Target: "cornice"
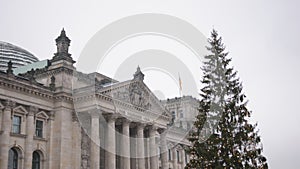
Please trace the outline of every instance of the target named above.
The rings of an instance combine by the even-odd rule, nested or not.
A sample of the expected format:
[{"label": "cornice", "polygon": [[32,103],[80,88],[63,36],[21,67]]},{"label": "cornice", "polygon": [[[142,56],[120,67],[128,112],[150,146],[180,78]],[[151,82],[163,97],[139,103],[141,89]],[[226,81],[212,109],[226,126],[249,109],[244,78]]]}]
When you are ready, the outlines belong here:
[{"label": "cornice", "polygon": [[36,85],[27,81],[26,82],[17,78],[6,78],[2,76],[0,76],[0,87],[7,88],[5,89],[10,89],[19,93],[25,93],[31,95],[31,96],[40,97],[47,99],[53,99],[53,92],[50,91],[47,87],[39,85]]},{"label": "cornice", "polygon": [[107,94],[112,92],[118,90],[122,88],[127,88],[131,87],[129,86],[136,83],[142,86],[142,90],[150,95],[150,97],[149,97],[152,102],[153,103],[157,106],[159,107],[166,112],[170,117],[170,114],[167,109],[163,106],[162,107],[161,103],[152,92],[142,81],[134,80],[129,80],[127,81],[126,81],[114,84],[111,86],[99,88],[100,87],[96,88],[99,89],[95,92],[102,94]]},{"label": "cornice", "polygon": [[145,114],[149,114],[149,113],[153,115],[154,116],[158,116],[158,115],[164,120],[168,121],[170,120],[168,116],[162,115],[152,111],[148,110],[142,108],[131,104],[120,100],[114,99],[111,97],[107,95],[96,93],[97,94],[92,94],[79,97],[75,98],[74,101],[76,103],[84,102],[95,99],[99,99],[112,104],[115,104],[127,110],[129,110],[133,112],[142,112]]},{"label": "cornice", "polygon": [[75,70],[72,69],[67,67],[57,67],[59,68],[49,69],[51,70],[47,69],[41,70],[39,71],[38,69],[35,73],[36,80],[37,79],[42,78],[42,77],[55,75],[61,72],[65,72],[70,75],[74,75],[73,74]]},{"label": "cornice", "polygon": [[53,98],[55,102],[56,101],[63,101],[71,103],[73,103],[73,99],[74,101],[72,94],[64,92],[58,92],[60,93],[55,93]]}]

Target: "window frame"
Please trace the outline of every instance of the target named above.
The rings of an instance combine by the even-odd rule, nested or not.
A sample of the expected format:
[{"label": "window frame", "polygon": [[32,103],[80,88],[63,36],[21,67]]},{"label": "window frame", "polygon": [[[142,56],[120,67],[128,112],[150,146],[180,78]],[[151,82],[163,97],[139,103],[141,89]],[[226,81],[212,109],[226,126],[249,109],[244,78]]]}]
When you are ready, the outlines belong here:
[{"label": "window frame", "polygon": [[[47,125],[47,123],[49,119],[49,116],[43,111],[41,111],[35,114],[34,125],[34,138],[40,139],[44,139],[47,135],[47,129],[46,131]],[[36,130],[37,132],[37,121],[41,121],[43,125],[42,126],[42,137],[37,135]]]},{"label": "window frame", "polygon": [[[39,153],[36,151],[34,151],[32,155],[32,169],[41,169],[41,157],[40,153]],[[37,156],[37,160],[36,158]]]},{"label": "window frame", "polygon": [[[12,121],[11,126],[11,133],[19,135],[23,135],[25,134],[26,122],[26,116],[28,113],[26,109],[22,106],[21,105],[16,107],[15,107],[12,112],[11,117]],[[18,116],[21,117],[20,124],[20,131],[19,133],[15,133],[13,128],[14,124],[13,125],[14,121],[13,123],[14,116]]]},{"label": "window frame", "polygon": [[[35,136],[39,138],[43,138],[44,136],[44,120],[38,119],[36,119],[35,122]],[[38,126],[39,121],[41,124],[41,126]]]},{"label": "window frame", "polygon": [[172,150],[170,149],[168,149],[168,156],[170,162],[172,159]]},{"label": "window frame", "polygon": [[18,169],[19,165],[19,155],[18,151],[14,148],[10,148],[8,154],[9,152],[8,157],[8,162],[7,166],[8,164],[7,168],[10,169]]},{"label": "window frame", "polygon": [[180,163],[181,162],[180,157],[180,151],[178,150],[176,150],[177,158],[177,162]]},{"label": "window frame", "polygon": [[[11,132],[15,134],[21,134],[22,124],[22,116],[18,115],[13,115],[12,126],[12,128]],[[19,119],[18,124],[15,123],[15,119],[19,118],[17,119]],[[16,132],[15,127],[17,127],[17,131]]]}]

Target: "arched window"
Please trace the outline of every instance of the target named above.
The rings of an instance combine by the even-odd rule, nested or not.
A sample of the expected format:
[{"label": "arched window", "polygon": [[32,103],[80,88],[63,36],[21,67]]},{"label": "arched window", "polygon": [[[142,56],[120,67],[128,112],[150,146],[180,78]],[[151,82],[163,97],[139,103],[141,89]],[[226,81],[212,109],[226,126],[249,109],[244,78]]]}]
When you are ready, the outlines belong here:
[{"label": "arched window", "polygon": [[12,147],[9,151],[8,167],[8,169],[18,169],[18,152],[13,148]]},{"label": "arched window", "polygon": [[40,155],[38,152],[34,151],[33,153],[32,162],[32,169],[40,169],[41,160]]}]

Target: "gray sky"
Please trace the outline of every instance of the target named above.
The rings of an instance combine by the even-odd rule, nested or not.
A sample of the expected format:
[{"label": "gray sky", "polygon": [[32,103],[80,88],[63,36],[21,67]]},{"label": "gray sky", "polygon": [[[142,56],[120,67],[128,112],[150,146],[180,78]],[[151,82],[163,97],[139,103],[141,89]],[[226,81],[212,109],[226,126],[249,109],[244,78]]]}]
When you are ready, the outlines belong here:
[{"label": "gray sky", "polygon": [[0,5],[0,40],[12,43],[24,48],[31,52],[40,59],[50,59],[55,51],[55,40],[63,26],[72,41],[70,50],[75,60],[79,57],[80,53],[88,41],[96,32],[109,23],[127,16],[143,13],[158,13],[172,15],[187,21],[199,29],[207,37],[213,27],[218,30],[233,60],[233,64],[243,82],[244,90],[249,100],[249,107],[253,112],[253,121],[258,121],[264,147],[264,154],[267,158],[271,168],[298,168],[300,141],[300,116],[298,108],[300,91],[299,87],[300,59],[299,41],[300,37],[300,14],[299,10],[300,2],[295,0],[279,1],[262,0],[242,1],[238,0],[216,1],[177,1],[171,0],[162,2],[157,0],[147,1],[88,1],[62,1],[56,0],[46,1],[33,1],[29,0],[23,1],[1,0]]}]

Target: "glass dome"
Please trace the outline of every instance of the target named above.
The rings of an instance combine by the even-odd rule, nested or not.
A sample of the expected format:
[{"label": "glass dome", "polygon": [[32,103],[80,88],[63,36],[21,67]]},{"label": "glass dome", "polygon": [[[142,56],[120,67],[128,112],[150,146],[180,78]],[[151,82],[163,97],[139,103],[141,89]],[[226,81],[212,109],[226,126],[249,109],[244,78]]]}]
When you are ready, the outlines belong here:
[{"label": "glass dome", "polygon": [[19,47],[9,43],[0,41],[0,70],[5,71],[7,70],[7,63],[11,60],[13,64],[13,68],[15,68],[29,64],[39,61],[38,58],[29,52]]}]

